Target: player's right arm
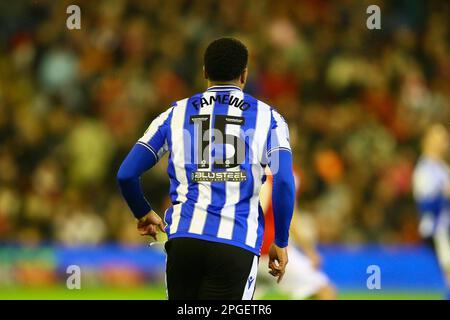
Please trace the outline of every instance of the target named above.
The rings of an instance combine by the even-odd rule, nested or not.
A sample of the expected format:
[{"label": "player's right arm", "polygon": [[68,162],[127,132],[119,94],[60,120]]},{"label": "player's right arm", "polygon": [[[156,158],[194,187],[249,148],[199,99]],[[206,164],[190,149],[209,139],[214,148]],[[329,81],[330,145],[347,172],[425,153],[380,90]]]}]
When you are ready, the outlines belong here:
[{"label": "player's right arm", "polygon": [[278,278],[278,283],[282,280],[288,260],[287,248],[289,237],[289,230],[294,208],[295,196],[295,184],[293,172],[293,163],[291,150],[289,140],[289,132],[287,124],[283,118],[274,110],[272,110],[272,122],[267,143],[267,154],[268,164],[273,175],[272,202],[274,218],[275,234],[275,239],[269,250],[269,273]]},{"label": "player's right arm", "polygon": [[117,181],[123,197],[137,220],[137,229],[141,235],[149,235],[156,239],[156,235],[159,230],[164,232],[164,224],[162,220],[153,210],[143,193],[140,181],[141,174],[153,167],[168,149],[167,144],[167,133],[169,129],[168,120],[169,119],[173,108],[171,108],[161,114],[152,122],[147,130],[134,146],[122,163],[117,174]]}]

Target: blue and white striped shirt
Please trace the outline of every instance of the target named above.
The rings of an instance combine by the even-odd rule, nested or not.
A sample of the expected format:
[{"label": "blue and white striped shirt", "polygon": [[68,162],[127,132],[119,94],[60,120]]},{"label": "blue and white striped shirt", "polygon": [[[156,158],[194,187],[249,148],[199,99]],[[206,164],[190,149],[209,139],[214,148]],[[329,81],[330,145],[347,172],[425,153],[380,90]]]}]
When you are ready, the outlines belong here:
[{"label": "blue and white striped shirt", "polygon": [[265,178],[264,167],[270,163],[272,172],[276,169],[276,159],[271,158],[274,150],[285,150],[290,152],[289,133],[287,124],[278,112],[268,105],[243,92],[238,86],[212,86],[207,91],[175,103],[152,122],[143,136],[138,140],[138,144],[146,148],[158,159],[169,151],[168,167],[167,171],[170,179],[170,196],[172,205],[165,213],[166,230],[169,239],[177,237],[190,237],[230,244],[249,250],[258,255],[262,243],[264,224],[264,218],[259,202],[259,192]]},{"label": "blue and white striped shirt", "polygon": [[450,222],[450,198],[447,190],[450,190],[450,172],[448,167],[443,161],[439,161],[428,157],[422,157],[418,162],[414,171],[413,180],[413,186],[414,196],[419,210],[421,214],[421,219],[419,227],[420,234],[424,237],[430,237],[440,230],[449,232]]}]

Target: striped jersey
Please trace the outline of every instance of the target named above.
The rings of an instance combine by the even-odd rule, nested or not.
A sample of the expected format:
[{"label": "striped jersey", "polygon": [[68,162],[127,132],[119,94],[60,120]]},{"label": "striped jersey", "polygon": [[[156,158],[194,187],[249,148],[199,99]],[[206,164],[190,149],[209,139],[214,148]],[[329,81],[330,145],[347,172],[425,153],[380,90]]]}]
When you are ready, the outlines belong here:
[{"label": "striped jersey", "polygon": [[431,236],[441,229],[448,232],[450,225],[450,171],[447,165],[442,161],[435,160],[428,157],[422,157],[418,162],[414,171],[413,180],[413,186],[414,196],[418,207],[421,214],[421,218],[419,226],[419,232],[423,237],[427,237]]},{"label": "striped jersey", "polygon": [[167,152],[169,153],[167,171],[170,181],[170,196],[172,205],[165,213],[166,230],[169,239],[177,237],[190,237],[238,246],[259,255],[264,229],[264,216],[259,203],[259,194],[261,186],[265,179],[264,168],[270,163],[272,172],[276,169],[276,150],[290,150],[288,125],[275,109],[244,92],[238,86],[213,86],[206,91],[175,103],[153,121],[138,142],[149,150],[159,159]]}]

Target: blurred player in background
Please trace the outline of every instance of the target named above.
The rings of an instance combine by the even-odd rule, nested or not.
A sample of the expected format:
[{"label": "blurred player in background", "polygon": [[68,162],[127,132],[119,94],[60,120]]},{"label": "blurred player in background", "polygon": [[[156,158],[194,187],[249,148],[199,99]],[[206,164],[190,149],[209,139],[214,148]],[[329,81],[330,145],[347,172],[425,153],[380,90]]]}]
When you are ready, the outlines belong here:
[{"label": "blurred player in background", "polygon": [[429,127],[425,134],[422,144],[422,154],[415,168],[413,183],[414,196],[421,215],[419,226],[419,233],[428,244],[431,245],[437,256],[440,266],[444,273],[446,281],[446,298],[450,300],[450,171],[448,166],[444,160],[449,149],[449,134],[447,130],[443,125],[436,124]]},{"label": "blurred player in background", "polygon": [[[280,283],[277,289],[291,298],[300,300],[310,298],[321,300],[332,300],[337,298],[336,290],[332,285],[326,274],[320,270],[321,258],[315,244],[316,233],[313,219],[307,212],[300,212],[295,204],[290,232],[291,234],[291,242],[288,249],[289,263],[289,272],[286,273],[284,281]],[[256,292],[257,298],[263,297],[272,286],[267,283],[274,284],[265,270],[269,259],[270,243],[272,243],[274,235],[274,223],[271,193],[272,195],[272,176],[268,172],[268,177],[261,189],[260,198],[261,205],[265,214],[265,231],[259,267],[258,277],[263,281],[260,281]],[[299,191],[300,181],[298,170],[294,167],[293,173],[295,182],[296,191],[297,195]]]}]

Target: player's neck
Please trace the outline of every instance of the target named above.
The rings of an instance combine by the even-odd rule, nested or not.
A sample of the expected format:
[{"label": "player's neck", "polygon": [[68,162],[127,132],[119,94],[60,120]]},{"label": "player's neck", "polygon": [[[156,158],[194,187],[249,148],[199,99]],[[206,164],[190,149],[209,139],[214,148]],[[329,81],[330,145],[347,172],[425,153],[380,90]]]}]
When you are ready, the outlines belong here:
[{"label": "player's neck", "polygon": [[215,86],[235,86],[241,88],[239,89],[243,89],[243,84],[236,80],[237,81],[208,81],[208,88]]}]

